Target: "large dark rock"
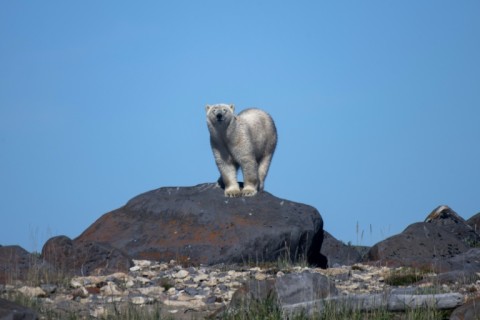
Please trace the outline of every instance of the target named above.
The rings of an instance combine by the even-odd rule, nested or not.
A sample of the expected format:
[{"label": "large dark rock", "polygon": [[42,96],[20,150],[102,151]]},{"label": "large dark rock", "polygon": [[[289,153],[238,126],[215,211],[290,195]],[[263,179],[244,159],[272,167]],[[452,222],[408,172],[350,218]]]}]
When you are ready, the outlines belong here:
[{"label": "large dark rock", "polygon": [[34,320],[38,319],[37,313],[30,309],[13,302],[0,298],[0,319],[25,320]]},{"label": "large dark rock", "polygon": [[472,227],[473,230],[479,234],[480,234],[480,213],[477,213],[466,221],[467,224]]},{"label": "large dark rock", "polygon": [[474,227],[467,222],[452,209],[448,206],[442,205],[433,210],[425,220],[425,222],[434,224],[451,233],[458,239],[465,243],[468,247],[473,247],[480,243],[480,235],[476,233]]},{"label": "large dark rock", "polygon": [[28,251],[19,246],[15,245],[16,246],[0,246],[0,284],[4,284],[11,281],[16,280],[20,280],[25,279],[31,266],[35,263],[35,257],[31,255]]},{"label": "large dark rock", "polygon": [[443,259],[450,258],[469,249],[469,247],[450,233],[437,226],[427,223],[416,223],[407,227],[402,233],[388,238],[374,245],[370,250],[368,254],[368,260],[372,261],[376,261],[380,264],[394,267],[405,266],[431,268],[433,262],[437,259]]},{"label": "large dark rock", "polygon": [[409,226],[401,233],[378,243],[371,248],[368,254],[368,260],[376,262],[383,265],[396,266],[408,266],[432,269],[441,272],[452,271],[453,263],[445,263],[456,256],[469,250],[471,246],[478,242],[480,238],[466,222],[447,206],[440,206],[433,211],[423,223],[416,223]]},{"label": "large dark rock", "polygon": [[66,274],[86,275],[95,274],[106,274],[120,271],[127,272],[132,264],[128,256],[120,250],[111,246],[107,243],[100,243],[93,241],[73,241],[69,238],[65,236],[58,236],[48,240],[45,244],[42,250],[42,258],[53,266],[57,272],[62,272]]},{"label": "large dark rock", "polygon": [[363,259],[360,253],[354,246],[348,245],[338,240],[329,233],[324,230],[324,238],[321,251],[322,254],[327,257],[329,267],[339,266],[346,265],[351,265],[359,262]]},{"label": "large dark rock", "polygon": [[450,258],[438,261],[439,268],[445,272],[459,271],[465,274],[477,275],[480,271],[480,248],[472,248],[467,251]]},{"label": "large dark rock", "polygon": [[325,258],[320,253],[323,237],[323,221],[318,211],[310,206],[278,198],[266,192],[262,192],[253,197],[225,198],[222,189],[213,184],[202,184],[192,187],[165,187],[142,194],[129,201],[125,206],[104,215],[73,241],[74,245],[81,243],[96,242],[124,252],[131,258],[165,261],[172,259],[189,264],[243,263],[247,262],[274,261],[278,259],[287,259],[294,261],[305,259],[312,265],[326,266]]}]

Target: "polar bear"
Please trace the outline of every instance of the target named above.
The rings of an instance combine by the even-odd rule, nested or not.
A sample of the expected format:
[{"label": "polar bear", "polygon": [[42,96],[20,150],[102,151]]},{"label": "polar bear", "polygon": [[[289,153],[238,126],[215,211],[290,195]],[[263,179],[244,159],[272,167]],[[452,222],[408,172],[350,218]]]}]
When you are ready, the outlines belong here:
[{"label": "polar bear", "polygon": [[[210,142],[216,163],[221,175],[219,182],[225,189],[224,194],[228,197],[253,196],[264,189],[264,183],[277,143],[277,131],[273,120],[270,115],[259,109],[246,109],[235,116],[234,111],[234,105],[216,104],[216,105],[206,105],[207,123],[210,134]],[[241,191],[237,179],[237,172],[240,166],[242,170],[244,181],[243,189]]]}]

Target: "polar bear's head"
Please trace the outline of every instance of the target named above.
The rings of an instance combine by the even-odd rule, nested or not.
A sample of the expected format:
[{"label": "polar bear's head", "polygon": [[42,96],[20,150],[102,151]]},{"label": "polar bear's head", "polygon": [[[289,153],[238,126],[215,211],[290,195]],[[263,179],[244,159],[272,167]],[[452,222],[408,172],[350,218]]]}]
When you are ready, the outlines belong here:
[{"label": "polar bear's head", "polygon": [[229,104],[216,104],[214,105],[207,105],[206,108],[207,117],[207,121],[213,125],[228,125],[235,116],[234,113],[234,104],[227,105]]}]

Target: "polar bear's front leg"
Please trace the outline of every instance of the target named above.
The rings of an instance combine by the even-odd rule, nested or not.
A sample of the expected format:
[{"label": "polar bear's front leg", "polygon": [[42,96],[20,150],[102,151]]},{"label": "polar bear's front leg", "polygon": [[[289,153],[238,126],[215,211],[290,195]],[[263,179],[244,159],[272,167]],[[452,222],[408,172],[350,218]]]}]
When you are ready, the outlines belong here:
[{"label": "polar bear's front leg", "polygon": [[237,169],[235,165],[231,164],[224,163],[220,166],[219,166],[221,174],[221,178],[223,182],[224,186],[224,195],[227,197],[237,197],[241,196],[241,191],[237,179]]}]

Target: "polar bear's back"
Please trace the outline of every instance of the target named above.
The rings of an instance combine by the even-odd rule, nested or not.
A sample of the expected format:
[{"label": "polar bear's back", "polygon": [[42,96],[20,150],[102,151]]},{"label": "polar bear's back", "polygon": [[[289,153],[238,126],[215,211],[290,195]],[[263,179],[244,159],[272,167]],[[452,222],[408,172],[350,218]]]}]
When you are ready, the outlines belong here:
[{"label": "polar bear's back", "polygon": [[248,128],[250,139],[254,144],[257,157],[267,153],[273,153],[277,142],[277,131],[273,119],[269,114],[262,110],[254,108],[244,110],[237,115],[237,121]]}]

